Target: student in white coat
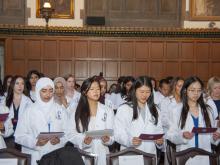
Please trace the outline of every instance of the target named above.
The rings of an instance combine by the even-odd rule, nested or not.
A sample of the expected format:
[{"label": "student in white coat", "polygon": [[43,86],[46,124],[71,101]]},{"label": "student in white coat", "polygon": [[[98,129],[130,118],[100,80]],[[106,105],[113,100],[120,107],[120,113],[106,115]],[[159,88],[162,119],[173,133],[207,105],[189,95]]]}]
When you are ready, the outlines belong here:
[{"label": "student in white coat", "polygon": [[116,114],[114,126],[115,136],[115,140],[121,145],[121,149],[128,147],[134,147],[148,153],[156,154],[156,146],[161,147],[163,143],[163,138],[159,139],[155,141],[146,141],[139,139],[140,134],[144,133],[147,134],[158,134],[163,133],[161,122],[160,115],[154,103],[153,96],[153,90],[150,77],[143,76],[138,78],[137,78],[133,85],[131,94],[131,101],[122,105],[118,109]]},{"label": "student in white coat", "polygon": [[30,70],[27,75],[26,85],[27,89],[27,94],[32,101],[33,102],[35,102],[36,98],[36,95],[35,90],[36,84],[40,77],[41,77],[41,73],[36,70]]},{"label": "student in white coat", "polygon": [[68,108],[68,105],[66,97],[66,91],[67,89],[66,84],[66,80],[62,77],[56,77],[54,80],[55,90],[54,97],[54,101],[66,109]]},{"label": "student in white coat", "polygon": [[[12,135],[14,131],[13,130],[13,126],[11,121],[8,117],[5,121],[1,120],[0,121],[0,149],[5,148],[6,148],[6,145],[4,139],[6,137],[8,137]],[[8,107],[5,106],[0,104],[0,115],[7,114],[9,113],[9,111]]]},{"label": "student in white coat", "polygon": [[[32,102],[28,96],[24,95],[25,83],[24,78],[21,76],[16,75],[16,76],[13,77],[9,87],[8,92],[6,99],[6,105],[9,109],[9,118],[11,119],[13,126],[14,131],[15,131],[17,124],[18,121],[21,117],[28,106],[32,104]],[[12,136],[6,139],[5,139],[7,144],[9,148],[14,148],[14,147],[19,150],[21,150],[21,146],[15,143],[14,142],[14,137]]]},{"label": "student in white coat", "polygon": [[75,79],[74,75],[69,74],[69,76],[68,74],[65,78],[67,87],[66,94],[66,96],[67,102],[70,107],[76,107],[78,104],[80,97],[81,94],[75,89]]},{"label": "student in white coat", "polygon": [[[207,151],[211,152],[211,142],[218,142],[220,137],[218,132],[212,133],[214,134],[209,133],[201,134],[195,134],[191,132],[194,127],[214,127],[214,120],[211,113],[210,107],[204,103],[204,101],[202,93],[204,89],[202,81],[197,77],[191,77],[186,79],[181,90],[181,96],[182,104],[177,107],[172,111],[172,115],[171,120],[172,124],[167,134],[167,138],[169,140],[177,145],[177,151],[181,151],[191,147],[201,148]],[[199,160],[195,157],[188,162],[191,165],[195,164],[200,164],[209,165],[209,160],[205,157],[200,157]]]},{"label": "student in white coat", "polygon": [[42,132],[66,132],[67,125],[67,119],[66,112],[61,106],[54,102],[53,96],[54,92],[54,82],[50,79],[45,77],[39,79],[36,85],[36,102],[26,110],[19,120],[18,123],[17,128],[15,132],[15,139],[16,143],[22,145],[22,152],[24,153],[31,154],[32,158],[31,165],[37,165],[36,160],[40,160],[43,155],[48,153],[56,149],[60,148],[64,146],[66,142],[65,136],[61,138],[56,137],[52,139],[37,139],[37,136]]},{"label": "student in white coat", "polygon": [[184,82],[184,79],[180,77],[176,77],[172,80],[171,85],[171,94],[173,95],[164,98],[161,103],[160,109],[161,111],[161,119],[163,128],[165,133],[167,132],[169,128],[172,123],[170,123],[170,119],[171,113],[175,108],[179,104],[181,104],[180,92]]},{"label": "student in white coat", "polygon": [[96,77],[91,77],[84,81],[81,87],[81,92],[82,94],[79,103],[75,112],[72,116],[70,122],[69,127],[71,126],[72,135],[69,139],[72,143],[76,145],[80,148],[88,152],[97,154],[98,158],[97,165],[106,165],[106,156],[109,152],[108,145],[110,145],[114,142],[113,137],[105,136],[101,138],[93,139],[91,137],[87,137],[85,134],[86,131],[90,131],[108,129],[113,129],[114,115],[113,110],[102,104],[98,102],[100,95],[100,85]]}]

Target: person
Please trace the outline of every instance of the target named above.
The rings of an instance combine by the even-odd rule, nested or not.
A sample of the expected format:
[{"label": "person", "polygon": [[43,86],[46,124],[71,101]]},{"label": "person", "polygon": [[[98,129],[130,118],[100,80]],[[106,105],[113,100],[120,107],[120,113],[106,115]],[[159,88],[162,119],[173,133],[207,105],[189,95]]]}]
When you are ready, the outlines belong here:
[{"label": "person", "polygon": [[[4,138],[8,137],[12,135],[14,131],[13,130],[13,126],[11,121],[10,118],[7,117],[6,120],[0,120],[0,149],[2,149],[7,147],[5,143]],[[0,103],[0,115],[5,115],[9,113],[9,111],[8,107],[4,106],[6,105],[1,105]]]},{"label": "person", "polygon": [[111,84],[108,91],[109,95],[113,94],[111,93],[116,93],[117,89],[117,85],[118,84],[115,83]]},{"label": "person", "polygon": [[174,77],[171,83],[171,94],[173,95],[164,98],[161,102],[160,111],[161,109],[161,116],[163,128],[166,134],[169,128],[172,123],[170,123],[170,119],[171,111],[175,109],[175,107],[181,104],[180,92],[184,82],[184,79],[180,77]]},{"label": "person", "polygon": [[66,95],[67,100],[67,104],[71,107],[77,107],[80,97],[81,94],[75,89],[75,79],[73,75],[70,74],[65,77],[65,78],[67,86]]},{"label": "person", "polygon": [[0,105],[4,103],[5,99],[3,88],[1,78],[0,80]]},{"label": "person", "polygon": [[154,103],[153,96],[153,89],[150,77],[142,76],[137,78],[133,85],[131,93],[131,100],[119,107],[115,117],[114,129],[115,135],[115,139],[121,146],[121,150],[128,147],[134,147],[148,153],[156,154],[156,147],[162,147],[163,142],[163,138],[158,139],[155,141],[148,141],[142,140],[138,137],[142,134],[162,134],[163,130],[160,117],[160,114],[156,107]]},{"label": "person", "polygon": [[[207,151],[211,152],[211,143],[218,143],[220,135],[219,132],[199,134],[195,133],[195,134],[191,132],[194,127],[215,127],[215,123],[211,113],[210,107],[205,103],[203,97],[203,93],[204,87],[202,81],[198,77],[194,76],[186,79],[181,90],[181,97],[182,103],[172,111],[172,115],[170,119],[172,123],[167,133],[167,139],[176,144],[176,150],[181,151],[193,147],[200,148]],[[209,160],[205,157],[200,157],[199,161],[196,157],[189,160],[191,164],[204,164],[209,165]]]},{"label": "person", "polygon": [[13,77],[12,75],[7,75],[4,77],[3,84],[3,91],[6,98],[8,91],[11,81]]},{"label": "person", "polygon": [[29,98],[33,101],[31,102],[35,102],[36,98],[35,90],[36,84],[36,83],[41,76],[40,72],[39,72],[36,70],[32,70],[28,72],[27,77],[26,85]]},{"label": "person", "polygon": [[54,80],[55,90],[54,97],[54,101],[65,108],[69,107],[68,106],[66,96],[65,97],[66,91],[66,82],[64,78],[62,77],[56,77]]},{"label": "person", "polygon": [[90,78],[89,78],[84,81],[81,87],[81,96],[76,111],[72,114],[70,122],[69,127],[71,127],[70,132],[72,132],[72,136],[69,139],[72,143],[76,145],[80,148],[88,152],[91,152],[98,155],[98,159],[96,163],[99,165],[106,165],[106,156],[109,152],[108,145],[110,145],[114,142],[114,138],[109,136],[104,136],[100,138],[93,138],[85,135],[85,132],[89,131],[109,129],[113,129],[114,114],[112,109],[102,104],[98,101],[100,96],[100,85],[98,81],[95,76]]},{"label": "person", "polygon": [[131,88],[134,81],[134,78],[131,76],[126,76],[125,78],[124,76],[122,87],[120,91],[119,92],[117,91],[116,93],[112,93],[108,98],[109,101],[111,102],[113,109],[117,110],[119,107],[121,105],[129,100],[130,96]]},{"label": "person", "polygon": [[[50,152],[59,148],[63,147],[67,141],[66,135],[67,121],[67,115],[65,110],[61,106],[54,102],[54,84],[52,80],[46,77],[43,77],[38,80],[36,84],[36,102],[29,106],[22,116],[20,120],[18,121],[17,128],[14,135],[16,143],[22,145],[22,152],[24,153],[31,154],[32,158],[31,159],[31,165],[37,165],[36,161],[41,159],[42,156]],[[65,133],[64,137],[58,138],[60,137],[46,138],[36,138],[42,132],[63,132]]]},{"label": "person", "polygon": [[99,82],[101,88],[100,95],[101,93],[99,100],[102,104],[105,104],[105,101],[106,97],[110,96],[107,94],[107,81],[103,78],[105,77],[99,76],[97,78]]},{"label": "person", "polygon": [[220,113],[220,78],[218,77],[213,77],[209,79],[207,85],[208,94],[214,102],[217,108],[218,114]]},{"label": "person", "polygon": [[[13,126],[13,127],[14,132],[17,126],[17,123],[20,118],[23,114],[27,107],[32,104],[32,102],[29,97],[28,97],[24,94],[25,84],[24,78],[21,76],[17,75],[12,78],[8,91],[5,104],[9,109],[9,117],[12,122]],[[15,143],[14,142],[14,137],[12,136],[5,139],[7,144],[9,148],[15,148],[19,150],[21,150],[21,146]]]},{"label": "person", "polygon": [[160,107],[161,102],[164,98],[169,96],[170,94],[170,85],[169,80],[165,79],[161,79],[159,82],[159,91],[155,91],[154,94],[154,98],[155,104],[159,106]]}]

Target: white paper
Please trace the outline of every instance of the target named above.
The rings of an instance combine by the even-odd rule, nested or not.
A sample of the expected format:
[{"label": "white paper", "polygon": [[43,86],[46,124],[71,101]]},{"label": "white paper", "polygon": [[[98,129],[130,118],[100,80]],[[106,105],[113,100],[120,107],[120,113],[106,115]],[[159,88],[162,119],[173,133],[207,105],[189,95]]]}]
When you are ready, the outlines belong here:
[{"label": "white paper", "polygon": [[143,155],[132,155],[128,156],[119,156],[119,165],[144,165],[144,160]]},{"label": "white paper", "polygon": [[111,129],[103,129],[105,130],[100,130],[90,131],[86,132],[85,135],[90,137],[97,138],[101,138],[103,136],[113,136],[113,130]]},{"label": "white paper", "polygon": [[207,156],[201,156],[199,155],[192,158],[189,158],[186,163],[185,165],[195,165],[193,164],[198,165],[196,164],[201,165],[209,165],[209,157]]},{"label": "white paper", "polygon": [[41,132],[37,137],[37,139],[51,139],[56,137],[60,138],[64,136],[64,132]]},{"label": "white paper", "polygon": [[17,165],[18,161],[17,159],[13,158],[14,159],[10,158],[0,158],[0,165]]}]

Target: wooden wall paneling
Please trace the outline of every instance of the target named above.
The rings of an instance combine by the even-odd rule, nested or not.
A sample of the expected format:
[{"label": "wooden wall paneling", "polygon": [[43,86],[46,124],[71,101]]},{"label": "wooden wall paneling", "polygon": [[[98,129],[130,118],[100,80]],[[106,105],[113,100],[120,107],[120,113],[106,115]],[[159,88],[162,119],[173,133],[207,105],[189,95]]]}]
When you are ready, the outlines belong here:
[{"label": "wooden wall paneling", "polygon": [[150,45],[150,58],[153,59],[163,59],[164,53],[164,45],[163,47],[164,43],[159,41],[158,42],[154,41],[152,41]]},{"label": "wooden wall paneling", "polygon": [[26,55],[28,59],[39,59],[41,56],[41,40],[31,39],[29,39],[27,43],[27,55]]},{"label": "wooden wall paneling", "polygon": [[89,48],[89,57],[96,58],[103,58],[103,41],[90,41]]},{"label": "wooden wall paneling", "polygon": [[165,66],[165,71],[164,75],[165,77],[170,76],[175,76],[173,77],[180,76],[179,65],[178,61],[166,61]]},{"label": "wooden wall paneling", "polygon": [[148,61],[136,61],[135,64],[135,74],[136,78],[138,76],[144,76],[149,75],[148,68]]},{"label": "wooden wall paneling", "polygon": [[103,66],[102,61],[90,61],[89,64],[89,77],[96,75],[99,75],[100,72],[103,72]]},{"label": "wooden wall paneling", "polygon": [[220,42],[213,42],[212,45],[212,58],[211,56],[212,60],[213,61],[220,61]]},{"label": "wooden wall paneling", "polygon": [[133,61],[121,61],[120,66],[120,76],[130,76],[134,75],[134,71],[133,73],[134,67],[133,69],[134,65],[133,67]]},{"label": "wooden wall paneling", "polygon": [[134,55],[134,43],[131,41],[121,41],[120,44],[120,58],[123,59],[133,59]]},{"label": "wooden wall paneling", "polygon": [[104,62],[105,72],[105,77],[109,79],[117,79],[118,75],[118,61],[106,61]]},{"label": "wooden wall paneling", "polygon": [[212,76],[216,76],[220,77],[220,68],[219,70],[220,66],[220,61],[216,62],[212,62],[211,68],[211,72],[210,77]]},{"label": "wooden wall paneling", "polygon": [[88,16],[105,16],[106,8],[106,0],[87,0],[86,3],[86,11]]},{"label": "wooden wall paneling", "polygon": [[39,60],[32,59],[28,59],[27,69],[26,73],[27,72],[31,70],[38,70],[40,73],[41,69],[41,61]]},{"label": "wooden wall paneling", "polygon": [[135,44],[135,59],[149,59],[149,42],[145,41],[136,41]]},{"label": "wooden wall paneling", "polygon": [[43,73],[46,74],[44,75],[52,78],[56,78],[54,77],[58,76],[57,69],[58,71],[58,67],[57,62],[56,60],[44,60],[43,63]]},{"label": "wooden wall paneling", "polygon": [[114,41],[105,41],[105,55],[104,57],[106,58],[115,59],[119,57],[119,46],[118,42],[113,40]]},{"label": "wooden wall paneling", "polygon": [[57,59],[57,53],[58,55],[57,48],[57,40],[55,39],[53,40],[44,40],[43,56],[44,59]]},{"label": "wooden wall paneling", "polygon": [[187,77],[195,75],[194,66],[194,62],[192,61],[188,62],[190,61],[182,61],[181,66],[181,76],[185,77],[183,78],[187,78]]},{"label": "wooden wall paneling", "polygon": [[179,43],[176,41],[172,41],[174,42],[166,42],[165,45],[166,43],[166,47],[165,50],[166,48],[165,58],[171,60],[171,59],[178,60],[179,56]]},{"label": "wooden wall paneling", "polygon": [[88,68],[88,61],[84,60],[79,61],[81,60],[76,60],[75,63],[75,70],[74,68],[75,73],[75,77],[80,79],[84,79],[88,77],[89,76],[88,71],[89,71]]},{"label": "wooden wall paneling", "polygon": [[181,45],[181,59],[188,60],[186,59],[191,60],[195,59],[194,58],[194,53],[193,55],[194,51],[194,43],[192,42],[182,42]]},{"label": "wooden wall paneling", "polygon": [[23,39],[13,39],[12,42],[12,55],[13,59],[23,59],[25,56],[25,40]]},{"label": "wooden wall paneling", "polygon": [[163,61],[151,61],[150,64],[150,71],[149,75],[157,79],[158,80],[164,77],[164,70]]},{"label": "wooden wall paneling", "polygon": [[12,68],[13,67],[12,64],[13,59],[12,58],[12,38],[10,37],[8,38],[6,38],[5,41],[5,75],[8,75],[13,73]]},{"label": "wooden wall paneling", "polygon": [[210,46],[209,42],[203,42],[199,41],[201,42],[196,42],[196,44],[195,57],[197,61],[209,61],[210,56],[209,52],[210,54]]},{"label": "wooden wall paneling", "polygon": [[20,75],[25,76],[26,75],[25,68],[25,59],[17,59],[19,60],[15,59],[12,61],[12,71],[14,71],[10,74],[16,75]]},{"label": "wooden wall paneling", "polygon": [[204,81],[207,81],[209,78],[209,63],[207,62],[197,62],[196,67],[196,75],[200,77],[198,78],[200,78]]},{"label": "wooden wall paneling", "polygon": [[72,60],[59,60],[59,74],[57,75],[61,76],[65,76],[69,74],[72,74],[74,72],[73,69],[75,67],[72,67]]},{"label": "wooden wall paneling", "polygon": [[76,58],[87,58],[88,56],[88,41],[86,40],[75,40],[74,45],[75,45],[74,48],[75,53],[74,53]]},{"label": "wooden wall paneling", "polygon": [[62,59],[72,59],[73,53],[72,48],[73,50],[72,41],[73,40],[59,40],[59,58]]},{"label": "wooden wall paneling", "polygon": [[0,3],[0,24],[25,24],[25,13],[26,7],[25,9],[26,4],[26,0],[1,0]]}]

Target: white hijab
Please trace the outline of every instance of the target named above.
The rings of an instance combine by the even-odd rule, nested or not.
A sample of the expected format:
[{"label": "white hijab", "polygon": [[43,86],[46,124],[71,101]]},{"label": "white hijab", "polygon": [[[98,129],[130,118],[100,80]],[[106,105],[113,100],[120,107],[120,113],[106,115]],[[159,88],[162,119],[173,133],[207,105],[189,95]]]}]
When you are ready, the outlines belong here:
[{"label": "white hijab", "polygon": [[39,109],[45,114],[47,114],[50,110],[52,108],[50,108],[54,102],[54,98],[52,97],[49,102],[45,102],[41,99],[40,95],[40,91],[44,88],[48,86],[52,87],[54,92],[54,85],[53,81],[50,78],[44,77],[42,78],[41,78],[37,81],[36,86],[36,105],[37,103],[40,108]]}]

